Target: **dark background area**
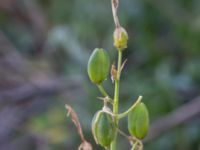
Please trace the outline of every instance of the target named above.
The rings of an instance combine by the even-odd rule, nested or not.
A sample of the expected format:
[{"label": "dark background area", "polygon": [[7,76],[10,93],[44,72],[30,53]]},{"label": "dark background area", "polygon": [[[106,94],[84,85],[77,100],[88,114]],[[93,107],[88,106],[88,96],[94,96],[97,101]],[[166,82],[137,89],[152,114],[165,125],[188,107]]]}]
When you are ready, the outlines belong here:
[{"label": "dark background area", "polygon": [[[112,36],[114,29],[110,0],[0,0],[0,150],[75,150],[80,143],[80,139],[74,126],[70,119],[66,117],[65,103],[70,104],[78,114],[85,136],[93,145],[94,149],[103,149],[95,144],[91,134],[91,121],[94,113],[102,107],[102,102],[95,97],[101,96],[98,90],[89,80],[87,74],[87,61],[92,50],[97,47],[103,47],[109,51],[112,62],[116,62],[117,51],[114,49]],[[145,150],[200,150],[200,144],[200,20],[200,0],[120,0],[119,15],[122,26],[127,29],[129,36],[128,48],[124,51],[124,56],[128,61],[123,71],[120,89],[120,113],[127,109],[139,95],[143,95],[145,102],[149,110],[152,125],[149,135],[145,141]],[[128,142],[119,135],[118,149],[130,149]],[[109,78],[103,85],[110,95],[113,95],[113,85]],[[123,119],[119,125],[127,133],[126,119]]]}]

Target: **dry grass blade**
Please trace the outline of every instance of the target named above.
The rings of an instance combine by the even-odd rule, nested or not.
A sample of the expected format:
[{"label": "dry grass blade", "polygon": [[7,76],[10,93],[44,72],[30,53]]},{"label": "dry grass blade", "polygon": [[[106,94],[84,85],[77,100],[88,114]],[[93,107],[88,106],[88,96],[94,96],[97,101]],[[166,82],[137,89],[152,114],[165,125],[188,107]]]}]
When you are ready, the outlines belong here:
[{"label": "dry grass blade", "polygon": [[81,145],[79,146],[78,150],[92,150],[92,145],[88,142],[86,141],[82,131],[81,125],[79,121],[78,117],[76,113],[71,106],[67,105],[65,105],[65,106],[67,110],[68,111],[67,116],[70,116],[72,121],[76,127],[79,135],[80,135],[80,137],[82,141]]},{"label": "dry grass blade", "polygon": [[127,60],[126,58],[121,66],[120,71],[121,73],[123,69],[127,61]]},{"label": "dry grass blade", "polygon": [[117,11],[119,2],[118,0],[111,0],[112,8],[113,16],[116,28],[119,28],[120,26],[119,20],[117,15]]}]

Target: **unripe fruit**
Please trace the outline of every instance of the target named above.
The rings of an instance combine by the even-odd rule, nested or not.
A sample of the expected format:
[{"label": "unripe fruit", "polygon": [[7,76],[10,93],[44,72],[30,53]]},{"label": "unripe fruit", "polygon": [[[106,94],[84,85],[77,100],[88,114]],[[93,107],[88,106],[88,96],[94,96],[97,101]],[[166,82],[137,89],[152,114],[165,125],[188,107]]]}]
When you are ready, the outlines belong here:
[{"label": "unripe fruit", "polygon": [[110,65],[110,61],[108,53],[103,49],[101,48],[96,48],[91,55],[88,62],[88,74],[91,81],[95,84],[99,84],[104,81],[107,77],[109,73]]},{"label": "unripe fruit", "polygon": [[133,136],[134,136],[139,139],[142,139],[147,135],[149,127],[149,118],[148,111],[144,103],[139,103],[128,115],[128,127],[129,133]]},{"label": "unripe fruit", "polygon": [[95,140],[97,144],[98,144],[104,147],[108,147],[111,143],[113,140],[115,136],[115,130],[113,117],[107,112],[102,111],[104,110],[99,110],[95,115],[92,122],[92,132]]},{"label": "unripe fruit", "polygon": [[117,28],[116,28],[113,35],[114,41],[114,46],[119,50],[124,50],[126,47],[127,49],[128,35],[126,31],[123,27],[119,27]]}]

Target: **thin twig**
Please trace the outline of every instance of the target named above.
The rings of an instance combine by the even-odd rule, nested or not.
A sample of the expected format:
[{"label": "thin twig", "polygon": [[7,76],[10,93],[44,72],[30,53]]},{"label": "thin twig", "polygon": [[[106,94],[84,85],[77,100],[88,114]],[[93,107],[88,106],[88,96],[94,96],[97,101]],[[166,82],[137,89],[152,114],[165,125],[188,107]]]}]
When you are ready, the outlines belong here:
[{"label": "thin twig", "polygon": [[79,134],[82,141],[81,145],[79,146],[78,150],[92,150],[92,145],[88,142],[86,140],[83,133],[80,122],[79,121],[78,117],[76,113],[71,106],[70,106],[66,104],[65,106],[67,110],[68,111],[67,116],[70,116],[72,121],[73,121],[73,122],[77,129],[78,133]]},{"label": "thin twig", "polygon": [[121,66],[120,71],[122,72],[123,69],[127,61],[127,59],[125,59]]},{"label": "thin twig", "polygon": [[86,141],[84,136],[82,130],[79,120],[75,112],[72,107],[66,104],[65,106],[68,111],[67,116],[70,116],[72,121],[73,121],[73,122],[77,129],[78,133],[79,134],[82,141],[83,142],[85,142]]},{"label": "thin twig", "polygon": [[144,149],[143,148],[143,145],[141,141],[135,137],[131,136],[128,135],[118,128],[117,127],[118,132],[128,140],[131,145],[135,145],[135,147],[133,150],[135,150],[135,148],[137,148],[140,150]]},{"label": "thin twig", "polygon": [[120,114],[118,114],[118,118],[120,119],[128,115],[128,113],[134,109],[137,105],[138,104],[141,102],[142,98],[142,96],[139,96],[135,103],[126,111]]}]

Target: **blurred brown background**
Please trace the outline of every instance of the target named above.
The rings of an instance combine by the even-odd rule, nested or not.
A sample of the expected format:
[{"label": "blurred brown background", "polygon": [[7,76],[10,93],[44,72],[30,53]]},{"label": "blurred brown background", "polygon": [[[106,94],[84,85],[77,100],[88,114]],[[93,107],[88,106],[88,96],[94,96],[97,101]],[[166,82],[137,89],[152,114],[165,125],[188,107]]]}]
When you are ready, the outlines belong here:
[{"label": "blurred brown background", "polygon": [[[94,113],[102,107],[101,102],[95,98],[100,95],[97,89],[89,80],[87,74],[87,62],[90,54],[95,47],[102,47],[108,50],[113,63],[116,57],[116,51],[113,47],[112,36],[114,28],[110,4],[110,0],[0,0],[0,150],[75,150],[80,143],[80,139],[72,122],[66,115],[64,104],[69,103],[77,112],[86,137],[92,143],[95,150],[102,148],[95,145],[91,133],[90,124]],[[145,150],[200,150],[200,144],[200,21],[200,0],[124,0],[120,2],[119,15],[122,25],[127,29],[130,38],[128,47],[124,56],[128,61],[123,72],[120,97],[120,111],[127,109],[139,95],[143,95],[144,101],[149,109],[152,126],[149,135],[145,140]],[[119,137],[119,149],[130,149],[126,140]],[[112,96],[113,86],[109,78],[103,85]],[[127,133],[126,118],[119,125]]]}]

